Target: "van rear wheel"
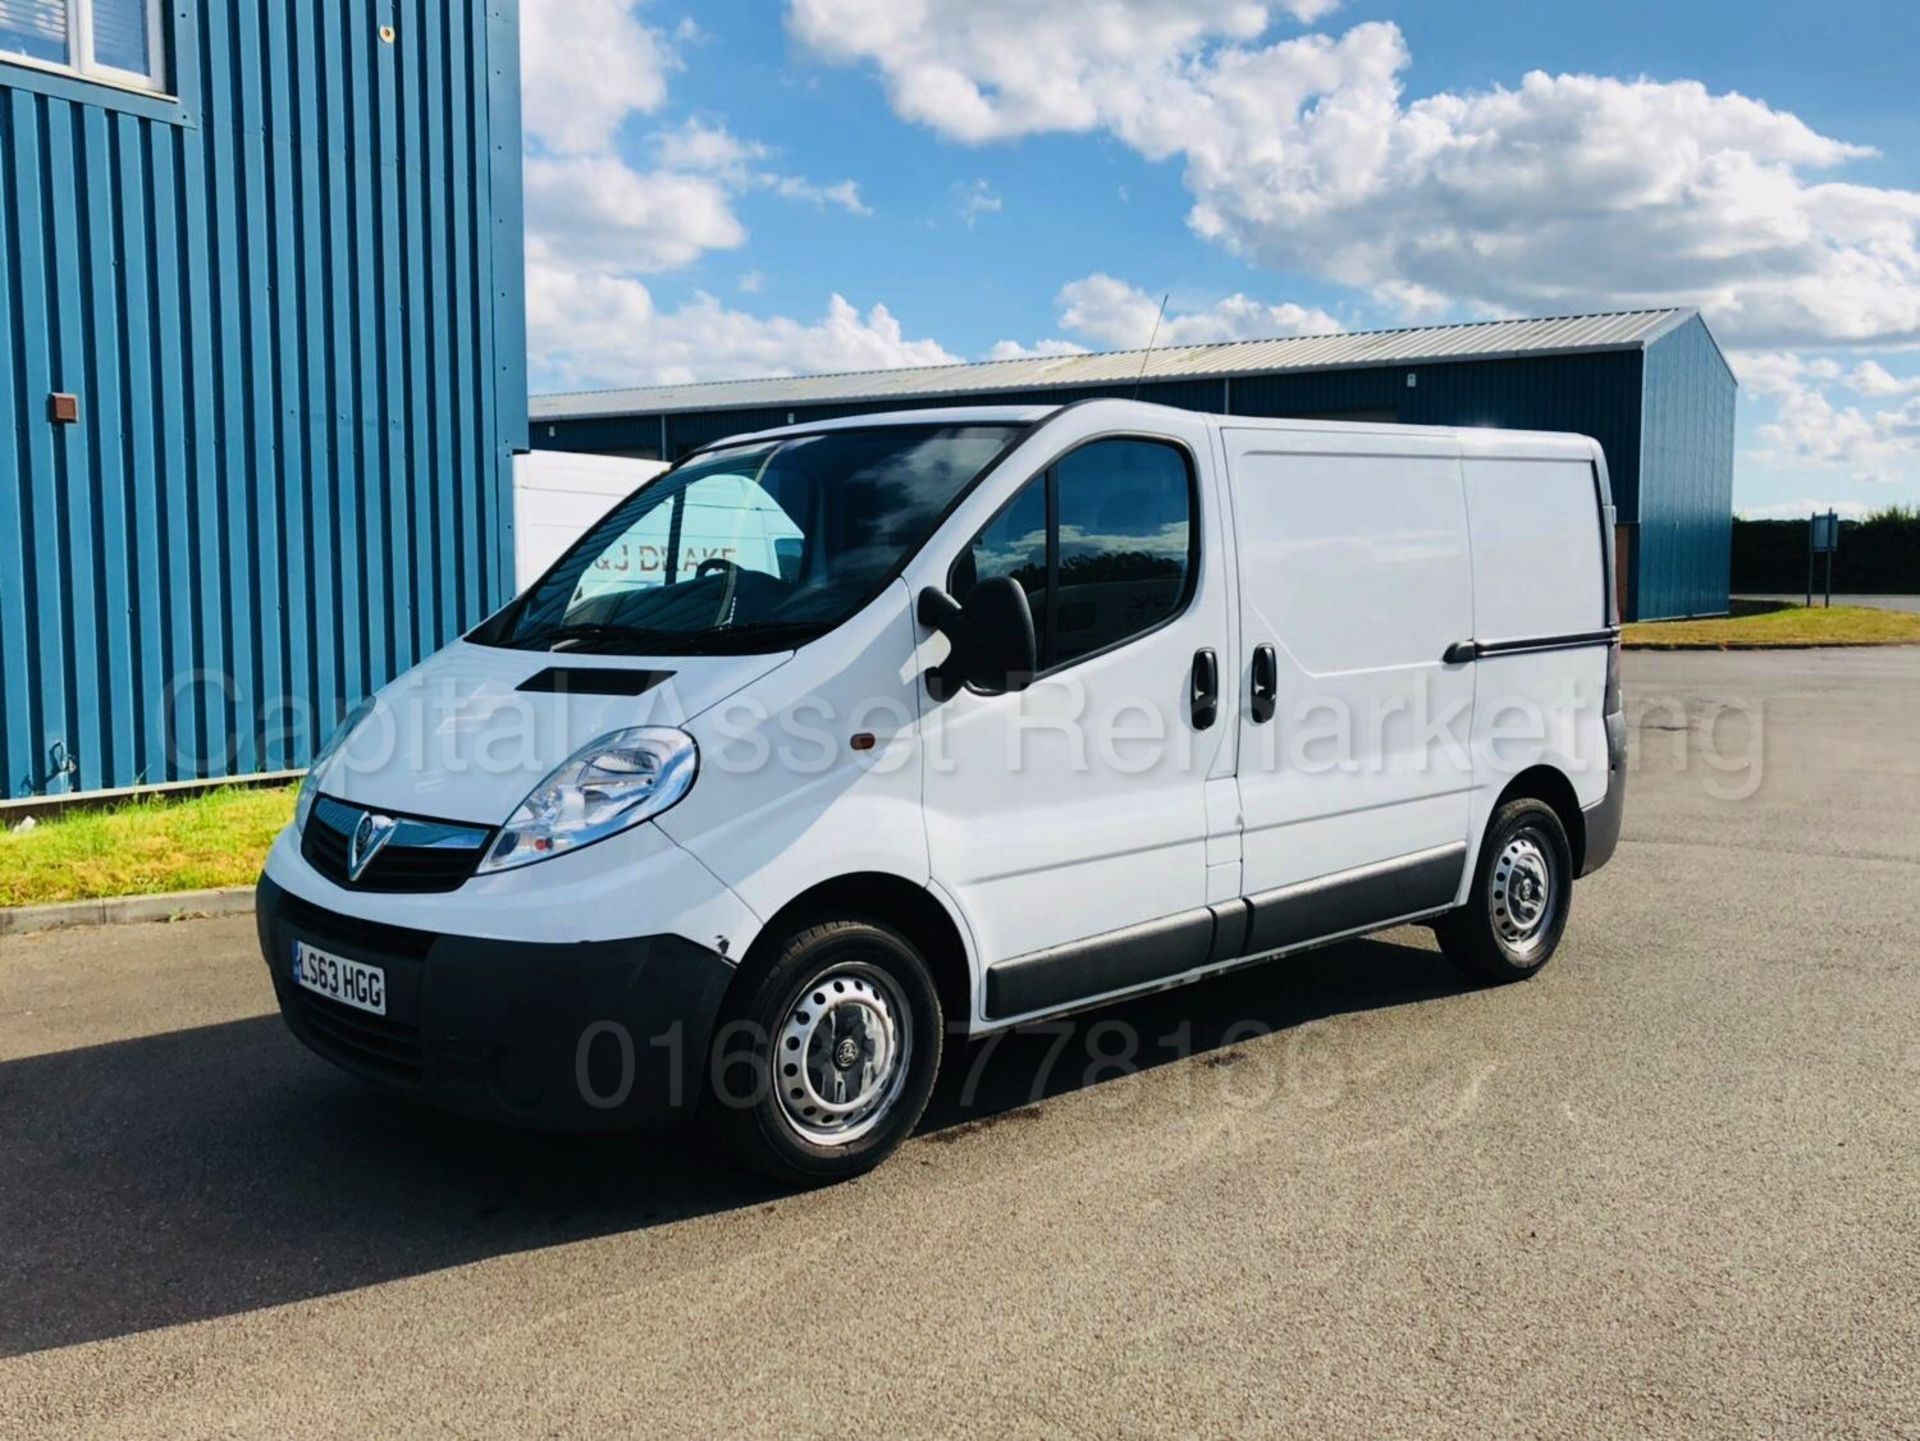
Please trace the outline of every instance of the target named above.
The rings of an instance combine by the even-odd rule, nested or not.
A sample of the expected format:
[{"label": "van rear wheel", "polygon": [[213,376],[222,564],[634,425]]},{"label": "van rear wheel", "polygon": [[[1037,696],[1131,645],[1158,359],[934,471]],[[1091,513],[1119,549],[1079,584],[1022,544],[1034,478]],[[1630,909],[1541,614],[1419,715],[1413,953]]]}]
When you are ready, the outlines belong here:
[{"label": "van rear wheel", "polygon": [[1569,915],[1572,874],[1571,850],[1562,824],[1553,809],[1535,798],[1523,797],[1504,804],[1491,819],[1466,904],[1442,917],[1434,926],[1443,953],[1463,971],[1478,980],[1495,984],[1525,979],[1543,968],[1555,952]]},{"label": "van rear wheel", "polygon": [[812,1186],[848,1179],[877,1166],[908,1137],[926,1107],[938,1069],[944,1025],[934,979],[915,947],[902,934],[878,922],[847,917],[795,929],[749,958],[731,989],[715,1038],[706,1102],[713,1127],[735,1158],[787,1185]]}]

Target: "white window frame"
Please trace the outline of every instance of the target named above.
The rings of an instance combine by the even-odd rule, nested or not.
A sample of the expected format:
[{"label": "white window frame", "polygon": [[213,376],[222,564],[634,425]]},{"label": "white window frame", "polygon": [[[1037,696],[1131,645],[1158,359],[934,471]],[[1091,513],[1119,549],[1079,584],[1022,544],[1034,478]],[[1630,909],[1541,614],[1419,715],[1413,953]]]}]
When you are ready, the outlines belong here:
[{"label": "white window frame", "polygon": [[63,0],[67,21],[68,58],[65,64],[0,48],[0,61],[81,77],[147,93],[167,94],[167,83],[163,0],[144,0],[150,68],[146,74],[96,62],[93,52],[93,0]]}]

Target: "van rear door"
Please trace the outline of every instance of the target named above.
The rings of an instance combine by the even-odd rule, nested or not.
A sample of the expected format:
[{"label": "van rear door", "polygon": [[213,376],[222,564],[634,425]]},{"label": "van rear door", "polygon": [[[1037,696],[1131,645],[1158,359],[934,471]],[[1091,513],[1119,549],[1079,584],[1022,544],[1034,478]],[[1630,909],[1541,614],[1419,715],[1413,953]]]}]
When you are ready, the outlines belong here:
[{"label": "van rear door", "polygon": [[1473,539],[1477,706],[1474,742],[1476,797],[1472,822],[1478,835],[1506,783],[1524,769],[1544,764],[1568,778],[1583,809],[1606,799],[1611,754],[1606,731],[1608,658],[1617,614],[1609,574],[1612,531],[1592,443],[1574,436],[1509,436],[1470,432],[1462,436],[1462,467]]},{"label": "van rear door", "polygon": [[1253,903],[1247,951],[1261,952],[1446,906],[1459,891],[1468,837],[1474,666],[1444,659],[1450,647],[1473,637],[1472,579],[1458,442],[1446,435],[1228,427],[1222,430],[1238,548],[1246,703],[1239,708],[1238,778],[1242,815],[1243,890]]}]

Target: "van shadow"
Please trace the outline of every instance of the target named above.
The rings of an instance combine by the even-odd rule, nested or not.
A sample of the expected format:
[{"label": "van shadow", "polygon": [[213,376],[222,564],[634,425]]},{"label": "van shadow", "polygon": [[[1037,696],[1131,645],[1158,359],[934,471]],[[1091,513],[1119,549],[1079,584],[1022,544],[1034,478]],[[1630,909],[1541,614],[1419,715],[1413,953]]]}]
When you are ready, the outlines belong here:
[{"label": "van shadow", "polygon": [[[0,1063],[0,1357],[317,1297],[514,1252],[767,1203],[781,1192],[729,1166],[688,1134],[578,1138],[513,1131],[445,1115],[352,1081],[301,1049],[275,1015]],[[953,1048],[921,1132],[938,1139],[991,1125],[1049,1097],[1116,1075],[1089,1065],[1120,1033],[1094,1029],[1118,1021],[1141,1039],[1133,1065],[1141,1070],[1319,1017],[1434,998],[1463,988],[1432,950],[1367,939],[1090,1013],[1061,1024]]]}]

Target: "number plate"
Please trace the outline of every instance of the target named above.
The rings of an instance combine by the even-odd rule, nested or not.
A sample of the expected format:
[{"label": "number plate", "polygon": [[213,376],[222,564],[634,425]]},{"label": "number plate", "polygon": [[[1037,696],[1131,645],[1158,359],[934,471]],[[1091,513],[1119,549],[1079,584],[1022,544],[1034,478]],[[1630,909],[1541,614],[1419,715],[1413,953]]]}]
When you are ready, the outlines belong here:
[{"label": "number plate", "polygon": [[377,1015],[386,1015],[385,975],[381,968],[337,956],[297,940],[293,943],[293,978],[299,986],[340,1003]]}]

